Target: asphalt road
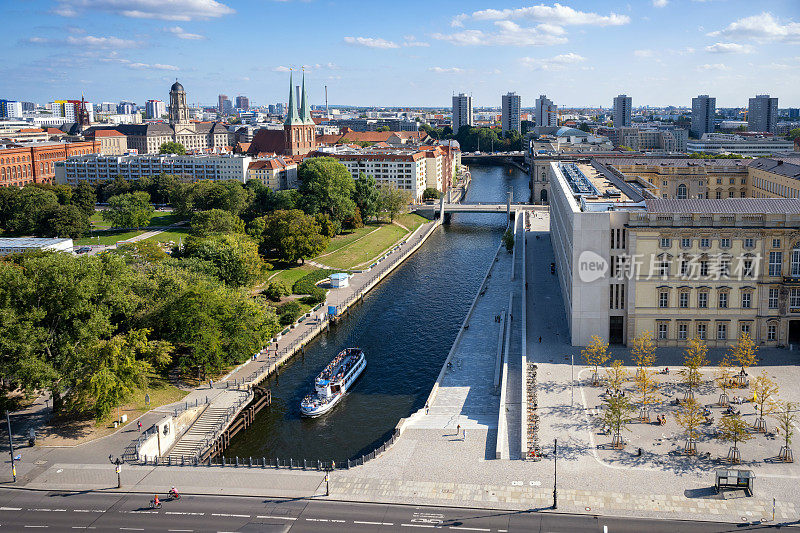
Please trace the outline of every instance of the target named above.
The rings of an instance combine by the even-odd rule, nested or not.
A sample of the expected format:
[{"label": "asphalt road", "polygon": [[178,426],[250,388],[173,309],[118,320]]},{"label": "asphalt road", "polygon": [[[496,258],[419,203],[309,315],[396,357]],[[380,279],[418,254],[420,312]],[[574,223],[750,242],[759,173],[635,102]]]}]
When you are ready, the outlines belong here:
[{"label": "asphalt road", "polygon": [[237,497],[185,496],[178,501],[165,500],[161,509],[149,509],[150,495],[134,494],[47,492],[0,489],[0,531],[127,531],[197,532],[203,531],[284,532],[328,532],[369,533],[402,531],[408,533],[416,529],[445,529],[457,532],[490,532],[495,533],[518,532],[598,532],[619,533],[664,532],[675,533],[752,531],[770,529],[769,524],[725,524],[719,523],[607,518],[581,515],[565,515],[546,512],[522,512],[379,504],[363,504],[301,499],[287,500]]}]

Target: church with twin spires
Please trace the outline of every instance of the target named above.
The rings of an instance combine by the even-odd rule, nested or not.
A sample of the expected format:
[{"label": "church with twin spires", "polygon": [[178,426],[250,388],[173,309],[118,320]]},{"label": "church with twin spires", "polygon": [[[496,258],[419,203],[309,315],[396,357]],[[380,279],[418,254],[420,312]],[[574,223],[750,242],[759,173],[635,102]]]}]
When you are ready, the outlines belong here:
[{"label": "church with twin spires", "polygon": [[257,155],[267,153],[290,156],[300,156],[308,154],[316,149],[316,143],[315,124],[311,117],[310,106],[305,85],[305,80],[303,75],[300,96],[300,106],[298,110],[293,88],[292,75],[290,76],[288,110],[283,127],[283,131],[270,129],[262,129],[256,132],[248,151],[250,155]]}]

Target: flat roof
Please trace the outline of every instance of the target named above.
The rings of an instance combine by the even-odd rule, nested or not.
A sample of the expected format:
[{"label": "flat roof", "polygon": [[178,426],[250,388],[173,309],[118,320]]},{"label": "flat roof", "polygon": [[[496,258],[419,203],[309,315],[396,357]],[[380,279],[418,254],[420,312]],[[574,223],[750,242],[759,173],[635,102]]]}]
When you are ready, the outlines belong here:
[{"label": "flat roof", "polygon": [[692,214],[696,213],[719,214],[800,214],[800,199],[778,198],[728,198],[726,199],[686,199],[682,200],[668,199],[660,199],[646,200],[647,211],[653,213],[683,213]]},{"label": "flat roof", "polygon": [[17,238],[0,238],[0,247],[7,248],[13,247],[20,248],[38,248],[56,245],[67,241],[71,242],[73,239],[65,238],[45,238],[23,237]]}]

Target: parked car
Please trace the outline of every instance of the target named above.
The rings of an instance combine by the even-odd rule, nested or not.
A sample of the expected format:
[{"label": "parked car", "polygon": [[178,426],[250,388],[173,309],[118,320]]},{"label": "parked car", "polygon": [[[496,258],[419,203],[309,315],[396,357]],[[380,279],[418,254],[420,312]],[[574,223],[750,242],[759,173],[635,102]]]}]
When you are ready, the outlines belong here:
[{"label": "parked car", "polygon": [[87,253],[91,251],[91,248],[86,246],[82,247],[81,247],[76,250],[75,251],[76,254],[80,254]]}]

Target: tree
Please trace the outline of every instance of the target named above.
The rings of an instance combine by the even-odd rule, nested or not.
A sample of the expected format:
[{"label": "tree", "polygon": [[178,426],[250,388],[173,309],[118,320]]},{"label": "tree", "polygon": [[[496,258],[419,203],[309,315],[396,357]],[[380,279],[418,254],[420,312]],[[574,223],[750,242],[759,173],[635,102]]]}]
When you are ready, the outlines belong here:
[{"label": "tree", "polygon": [[609,360],[608,349],[608,343],[604,342],[602,338],[596,335],[591,336],[592,342],[581,351],[582,356],[587,365],[593,368],[592,384],[597,385],[599,381],[598,371],[600,366],[604,365]]},{"label": "tree", "polygon": [[193,215],[191,221],[191,231],[193,235],[200,237],[206,237],[219,234],[245,234],[245,226],[243,220],[237,216],[227,211],[219,209],[210,209],[212,210],[198,212]]},{"label": "tree", "polygon": [[128,264],[135,264],[139,265],[147,263],[153,263],[164,260],[168,257],[167,253],[154,241],[143,240],[135,242],[119,244],[116,249],[109,252],[120,256]]},{"label": "tree", "polygon": [[314,257],[323,252],[327,246],[329,239],[321,234],[321,229],[313,217],[305,214],[299,210],[292,210],[288,211],[278,210],[265,216],[254,219],[247,232],[259,242],[259,250],[262,255],[276,258],[289,263],[295,263],[299,260]]},{"label": "tree", "polygon": [[102,218],[111,223],[113,227],[123,228],[126,227],[133,227],[137,228],[148,225],[155,209],[150,203],[150,194],[141,191],[113,196],[108,199],[108,209],[102,211]]},{"label": "tree", "polygon": [[614,360],[606,371],[604,382],[614,395],[620,394],[625,383],[629,380],[630,376],[623,364],[622,360]]},{"label": "tree", "polygon": [[684,430],[686,437],[686,443],[684,448],[685,454],[692,455],[697,453],[696,446],[696,441],[699,436],[698,428],[705,418],[703,414],[703,409],[696,399],[690,398],[680,404],[679,410],[675,413],[675,418],[677,422]]},{"label": "tree", "polygon": [[797,404],[792,402],[780,402],[777,409],[773,414],[777,425],[776,432],[784,437],[784,445],[782,446],[778,456],[779,460],[786,462],[793,462],[793,455],[790,447],[796,424],[798,418],[797,413]]},{"label": "tree", "polygon": [[187,239],[182,255],[210,262],[215,268],[216,276],[226,284],[236,287],[250,286],[261,274],[264,267],[263,261],[258,252],[257,244],[249,237],[245,235],[227,234],[202,238],[191,236]]},{"label": "tree", "polygon": [[273,301],[278,301],[282,298],[291,294],[290,289],[283,283],[279,281],[272,281],[263,291],[264,296]]},{"label": "tree", "polygon": [[726,406],[729,402],[729,398],[727,392],[731,387],[734,376],[734,372],[730,362],[730,355],[726,354],[721,361],[717,368],[717,372],[715,378],[716,385],[723,391],[720,395],[718,404],[721,406]]},{"label": "tree", "polygon": [[650,331],[645,331],[633,338],[633,346],[631,350],[634,362],[638,369],[655,366],[655,353],[657,348],[656,344],[653,340],[653,333]]},{"label": "tree", "polygon": [[692,338],[689,342],[684,352],[685,356],[684,364],[685,368],[680,371],[682,378],[682,382],[686,385],[687,389],[685,395],[685,399],[694,398],[694,389],[702,382],[702,377],[700,372],[703,367],[708,365],[707,353],[708,349],[704,342],[698,338]]},{"label": "tree", "polygon": [[433,187],[427,187],[423,192],[423,200],[436,200],[442,197],[443,193],[437,189]]},{"label": "tree", "polygon": [[654,370],[650,368],[644,367],[637,370],[633,377],[639,399],[640,409],[639,418],[643,421],[650,421],[650,404],[657,403],[656,392],[658,389],[658,383],[656,379]]},{"label": "tree", "polygon": [[64,237],[77,238],[87,233],[89,229],[89,220],[87,216],[78,206],[72,205],[59,205],[43,210],[39,222],[39,226],[37,231],[37,235],[48,237]]},{"label": "tree", "polygon": [[511,228],[507,228],[502,237],[502,240],[507,252],[511,253],[513,249],[515,240],[513,232]]},{"label": "tree", "polygon": [[186,153],[185,147],[180,143],[171,141],[162,143],[159,149],[159,154],[168,154],[185,155]]},{"label": "tree", "polygon": [[300,166],[298,172],[301,183],[299,190],[301,197],[301,207],[307,214],[326,213],[335,221],[340,222],[347,218],[352,217],[356,205],[352,198],[355,188],[355,182],[346,167],[335,159],[326,157],[306,159]]},{"label": "tree", "polygon": [[757,407],[758,413],[758,417],[754,424],[754,430],[762,432],[766,432],[765,415],[770,415],[776,408],[774,400],[779,391],[777,384],[767,376],[766,369],[755,380],[752,388],[753,392],[753,400]]},{"label": "tree", "polygon": [[12,233],[32,235],[36,233],[44,213],[49,212],[59,206],[58,199],[55,192],[28,185],[20,189],[9,198],[6,217],[5,228]]},{"label": "tree", "polygon": [[748,441],[754,437],[748,430],[748,425],[738,413],[724,415],[721,419],[718,426],[718,432],[717,437],[724,442],[730,442],[732,446],[729,451],[728,456],[728,460],[732,463],[740,463],[740,454],[738,448],[738,443]]},{"label": "tree", "polygon": [[745,386],[745,377],[747,369],[758,364],[757,351],[757,347],[755,343],[749,335],[744,332],[739,338],[736,345],[732,346],[730,354],[732,359],[741,367],[743,372],[738,376],[740,386]]},{"label": "tree", "polygon": [[73,194],[71,203],[76,206],[88,216],[94,214],[97,199],[95,189],[87,183],[82,181],[75,188]]},{"label": "tree", "polygon": [[383,214],[388,215],[390,221],[392,221],[402,209],[410,203],[412,199],[410,191],[400,189],[390,186],[381,186],[379,189],[378,211]]},{"label": "tree", "polygon": [[355,181],[353,195],[353,199],[358,209],[363,220],[368,220],[376,216],[378,208],[379,194],[374,177],[365,175],[363,171]]},{"label": "tree", "polygon": [[202,180],[191,185],[191,197],[194,209],[203,210],[221,209],[237,215],[245,211],[253,200],[254,194],[250,189],[246,189],[241,183],[230,180],[218,181]]},{"label": "tree", "polygon": [[612,448],[622,448],[624,444],[621,434],[623,430],[627,429],[627,425],[632,421],[631,414],[633,409],[627,396],[614,396],[608,395],[603,401],[605,405],[603,410],[602,419],[604,423],[613,434],[612,443]]},{"label": "tree", "polygon": [[799,138],[800,138],[800,128],[795,128],[791,130],[790,130],[787,136],[787,138],[794,141],[795,140]]}]

